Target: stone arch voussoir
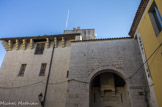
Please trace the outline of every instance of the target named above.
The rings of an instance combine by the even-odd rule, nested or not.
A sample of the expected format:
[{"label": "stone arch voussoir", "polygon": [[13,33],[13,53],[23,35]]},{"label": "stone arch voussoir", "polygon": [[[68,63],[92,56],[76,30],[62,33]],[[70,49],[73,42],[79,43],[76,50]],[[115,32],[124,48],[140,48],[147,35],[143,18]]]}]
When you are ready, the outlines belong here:
[{"label": "stone arch voussoir", "polygon": [[[111,67],[100,67],[96,69],[88,76],[87,82],[90,83],[91,83],[92,80],[98,75],[105,72],[109,72],[114,73],[120,76],[121,78],[122,76],[123,81],[124,79],[127,85],[129,84],[127,84],[128,80],[127,82],[126,77],[127,77],[123,70],[118,69]],[[109,70],[111,71],[108,71]]]}]

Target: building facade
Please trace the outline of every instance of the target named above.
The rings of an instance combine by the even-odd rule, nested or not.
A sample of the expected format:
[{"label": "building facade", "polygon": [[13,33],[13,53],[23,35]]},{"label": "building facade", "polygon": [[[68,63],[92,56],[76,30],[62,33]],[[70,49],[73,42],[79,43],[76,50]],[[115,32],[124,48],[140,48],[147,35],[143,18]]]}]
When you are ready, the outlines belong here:
[{"label": "building facade", "polygon": [[69,30],[64,31],[64,34],[58,35],[49,35],[30,37],[6,38],[1,38],[2,43],[7,52],[1,67],[0,84],[0,96],[1,106],[6,106],[9,102],[14,104],[7,105],[10,106],[14,105],[24,106],[24,104],[29,104],[34,103],[36,107],[108,107],[148,107],[150,104],[148,90],[149,90],[146,76],[144,70],[142,59],[139,46],[137,40],[131,37],[119,38],[99,39],[95,39],[95,29],[81,29],[78,27],[77,29]]},{"label": "building facade", "polygon": [[162,73],[162,32],[162,0],[142,0],[135,17],[131,28],[129,33],[132,37],[137,38],[140,48],[141,52],[144,65],[148,83],[149,85],[151,102],[152,106],[157,107],[157,106],[162,107],[162,101],[161,103],[162,95],[162,87],[161,83],[162,79],[161,77]]}]

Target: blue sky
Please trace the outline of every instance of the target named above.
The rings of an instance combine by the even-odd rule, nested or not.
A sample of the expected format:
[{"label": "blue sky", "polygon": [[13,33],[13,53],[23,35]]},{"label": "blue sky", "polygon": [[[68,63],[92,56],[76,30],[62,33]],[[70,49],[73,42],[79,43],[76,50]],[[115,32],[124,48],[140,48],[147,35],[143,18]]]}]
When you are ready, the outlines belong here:
[{"label": "blue sky", "polygon": [[[140,3],[140,0],[0,0],[0,38],[12,37],[29,36],[34,36],[48,34],[62,34],[65,29],[66,20],[68,8],[69,10],[69,18],[68,25],[67,29],[73,29],[73,27],[79,26],[83,29],[93,28],[96,30],[97,38],[123,37],[127,36],[136,12],[138,7]],[[0,67],[2,62],[2,61],[6,52],[0,42]]]}]

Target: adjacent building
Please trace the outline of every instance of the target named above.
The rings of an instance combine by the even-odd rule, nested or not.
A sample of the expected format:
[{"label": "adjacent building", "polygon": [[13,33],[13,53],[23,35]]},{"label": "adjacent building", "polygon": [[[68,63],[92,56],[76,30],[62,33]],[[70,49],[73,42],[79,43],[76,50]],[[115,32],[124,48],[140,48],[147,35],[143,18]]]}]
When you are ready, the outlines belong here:
[{"label": "adjacent building", "polygon": [[158,107],[156,106],[162,107],[162,101],[161,103],[162,95],[162,87],[161,83],[162,79],[161,77],[162,73],[162,0],[141,0],[141,1],[140,5],[138,9],[131,28],[129,33],[131,37],[137,38],[140,48],[145,70],[146,75],[149,86],[150,92],[151,103],[153,107]]}]

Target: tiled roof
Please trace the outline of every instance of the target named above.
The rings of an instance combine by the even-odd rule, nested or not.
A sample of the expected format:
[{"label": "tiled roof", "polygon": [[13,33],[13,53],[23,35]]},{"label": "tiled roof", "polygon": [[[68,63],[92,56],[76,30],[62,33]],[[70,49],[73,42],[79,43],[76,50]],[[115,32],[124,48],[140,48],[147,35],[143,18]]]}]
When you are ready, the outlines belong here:
[{"label": "tiled roof", "polygon": [[141,2],[139,6],[134,19],[130,30],[129,33],[129,35],[133,37],[134,34],[136,30],[141,19],[147,5],[149,1],[150,0],[141,0]]},{"label": "tiled roof", "polygon": [[20,37],[16,37],[4,38],[0,38],[0,40],[10,40],[23,39],[42,39],[51,38],[55,37],[60,38],[63,36],[64,37],[68,37],[66,38],[71,37],[75,37],[77,35],[82,35],[79,33],[74,33],[72,34],[64,34],[50,35],[36,36],[32,36]]},{"label": "tiled roof", "polygon": [[132,39],[132,37],[119,37],[115,38],[105,38],[93,39],[83,40],[71,41],[74,42],[85,42],[88,41],[86,42],[91,41],[100,41],[109,40],[113,40],[126,39]]}]

